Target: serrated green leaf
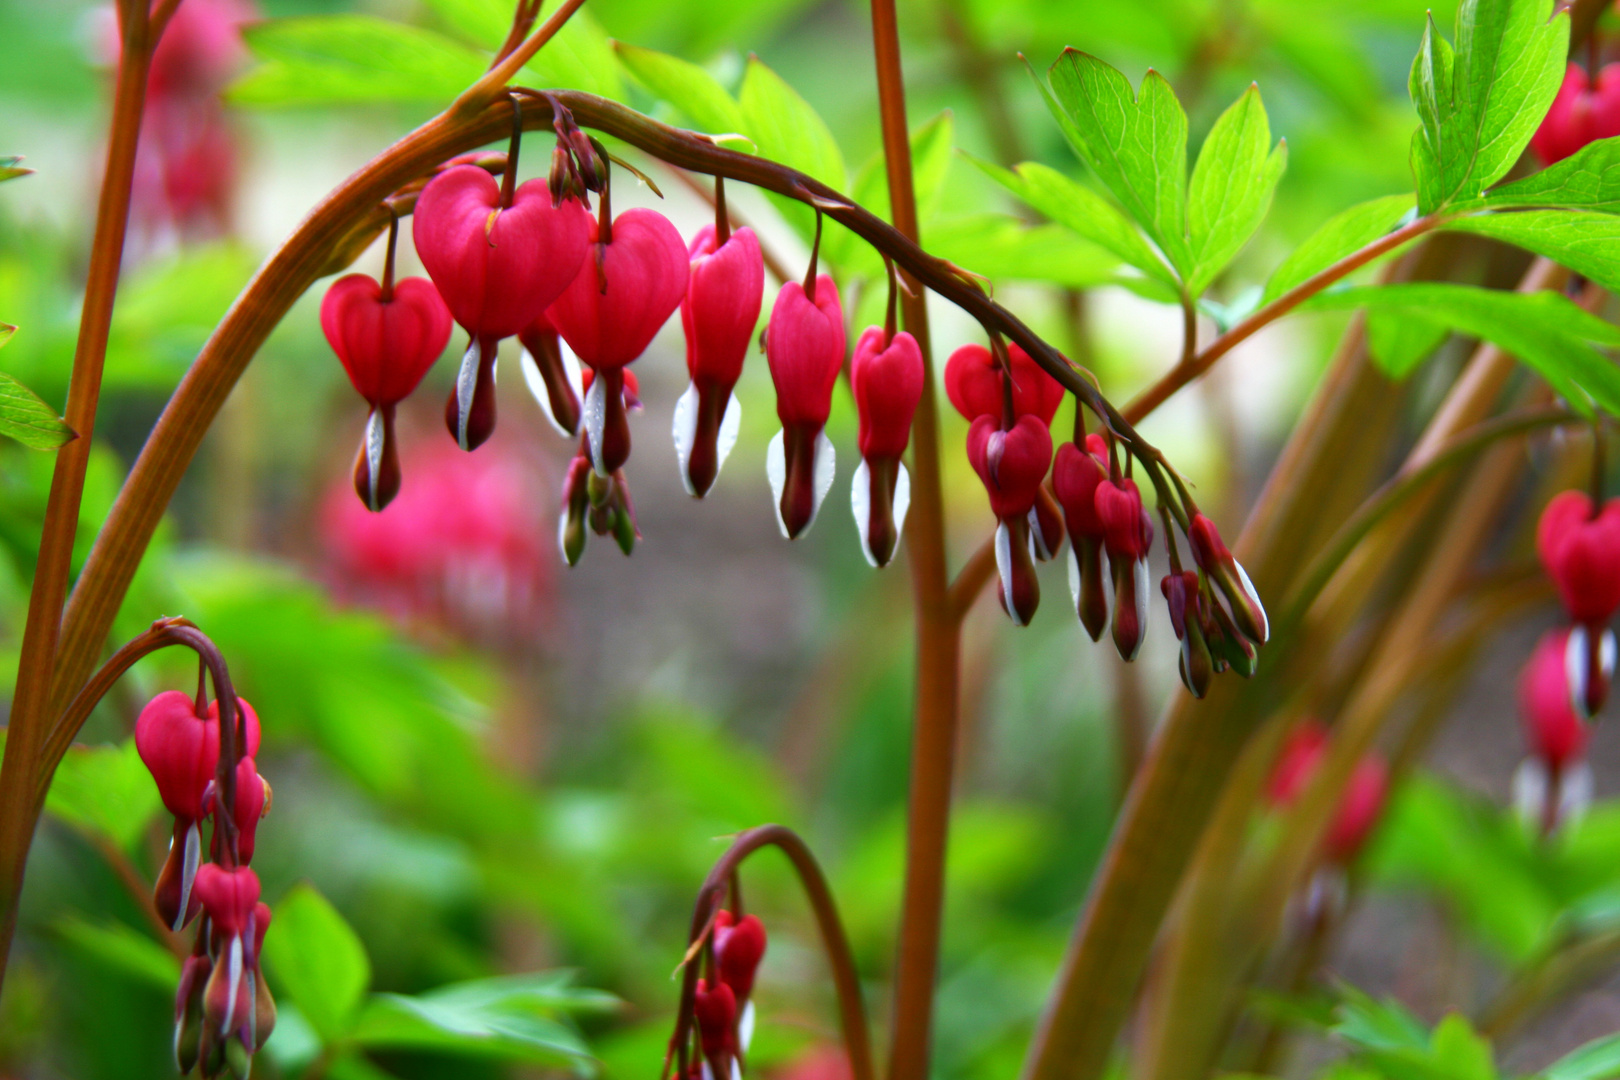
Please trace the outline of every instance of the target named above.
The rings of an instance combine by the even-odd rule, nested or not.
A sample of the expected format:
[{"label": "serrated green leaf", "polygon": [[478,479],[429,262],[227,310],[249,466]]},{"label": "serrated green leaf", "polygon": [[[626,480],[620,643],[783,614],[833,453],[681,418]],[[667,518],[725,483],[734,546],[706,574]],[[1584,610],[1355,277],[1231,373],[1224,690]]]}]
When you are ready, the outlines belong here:
[{"label": "serrated green leaf", "polygon": [[1184,277],[1190,276],[1193,258],[1186,241],[1187,189],[1186,151],[1187,125],[1185,113],[1167,81],[1150,68],[1136,94],[1123,74],[1094,56],[1069,48],[1050,69],[1051,93],[1047,103],[1056,108],[1063,130],[1078,154],[1143,228]]},{"label": "serrated green leaf", "polygon": [[1376,365],[1392,379],[1403,379],[1432,354],[1449,335],[1450,328],[1445,321],[1428,318],[1405,310],[1375,310],[1368,313],[1366,321],[1367,348]]},{"label": "serrated green leaf", "polygon": [[1459,199],[1471,200],[1504,175],[1518,159],[1555,96],[1564,73],[1569,31],[1567,13],[1552,16],[1552,0],[1465,0],[1458,11],[1455,53],[1446,45],[1430,20],[1408,83],[1421,121],[1412,145],[1420,208],[1426,214]]},{"label": "serrated green leaf", "polygon": [[540,87],[574,89],[617,100],[623,98],[623,84],[610,39],[588,11],[579,11],[574,14],[534,58],[522,68],[523,77]]},{"label": "serrated green leaf", "polygon": [[1613,1080],[1620,1077],[1620,1033],[1596,1039],[1580,1046],[1546,1068],[1539,1076],[1539,1080]]},{"label": "serrated green leaf", "polygon": [[743,133],[746,126],[740,106],[715,77],[702,67],[671,55],[615,41],[612,46],[618,59],[631,76],[656,97],[675,107],[694,123],[698,130],[711,134]]},{"label": "serrated green leaf", "polygon": [[1137,228],[1119,209],[1091,189],[1046,166],[1028,161],[1011,171],[970,156],[974,164],[1038,212],[1106,250],[1146,274],[1173,287],[1179,286],[1175,274],[1144,240]]},{"label": "serrated green leaf", "polygon": [[1443,228],[1486,236],[1521,247],[1559,263],[1612,291],[1620,290],[1620,216],[1589,212],[1550,210],[1530,210],[1518,212],[1467,216],[1446,223]]},{"label": "serrated green leaf", "polygon": [[272,923],[265,939],[264,954],[274,989],[294,1002],[311,1026],[328,1042],[346,1034],[353,1025],[356,1013],[372,975],[365,950],[354,931],[330,903],[308,884],[300,884],[291,889],[274,908]]},{"label": "serrated green leaf", "polygon": [[180,974],[180,962],[164,946],[124,924],[110,920],[94,923],[76,916],[68,916],[56,921],[52,926],[53,931],[71,945],[101,964],[130,976],[154,988],[172,996]]},{"label": "serrated green leaf", "polygon": [[1253,235],[1269,209],[1276,186],[1286,165],[1286,142],[1271,148],[1269,121],[1257,86],[1252,83],[1246,92],[1219,117],[1205,141],[1192,173],[1187,196],[1188,247],[1193,267],[1187,287],[1192,296],[1200,296]]},{"label": "serrated green leaf", "polygon": [[434,32],[366,15],[344,14],[277,19],[246,27],[243,35],[252,53],[265,62],[238,81],[228,90],[228,97],[237,103],[264,107],[391,102],[448,102],[483,74],[488,56]]},{"label": "serrated green leaf", "polygon": [[[1620,346],[1620,329],[1586,311],[1561,294],[1550,291],[1527,293],[1492,290],[1448,283],[1413,283],[1326,292],[1311,302],[1311,307],[1342,309],[1361,307],[1399,311],[1408,316],[1440,322],[1460,332],[1494,342],[1549,379],[1562,392],[1572,382],[1612,414],[1620,409],[1620,368],[1592,346],[1594,342],[1610,347]],[[1578,394],[1570,399],[1571,407],[1585,409],[1584,402]]]},{"label": "serrated green leaf", "polygon": [[138,754],[132,738],[120,745],[74,746],[67,752],[53,777],[46,804],[47,811],[77,827],[109,838],[122,850],[131,851],[162,804],[156,785]]},{"label": "serrated green leaf", "polygon": [[21,156],[0,157],[0,181],[4,181],[33,174],[35,170],[25,167],[20,164],[23,159]]},{"label": "serrated green leaf", "polygon": [[1389,232],[1413,206],[1412,196],[1403,194],[1383,197],[1353,206],[1331,218],[1314,232],[1279,265],[1268,282],[1260,302],[1263,306],[1335,263]]},{"label": "serrated green leaf", "polygon": [[55,449],[78,437],[72,428],[46,403],[25,386],[10,375],[0,373],[0,435],[8,436],[32,449],[43,450]]},{"label": "serrated green leaf", "polygon": [[1620,137],[1594,141],[1576,153],[1534,174],[1490,190],[1476,202],[1478,206],[1491,209],[1515,207],[1576,209],[1620,214]]},{"label": "serrated green leaf", "polygon": [[1032,226],[1010,215],[982,214],[931,223],[925,236],[930,252],[994,282],[1021,281],[1044,282],[1076,289],[1090,288],[1110,281],[1119,265],[1117,257],[1057,224]]}]

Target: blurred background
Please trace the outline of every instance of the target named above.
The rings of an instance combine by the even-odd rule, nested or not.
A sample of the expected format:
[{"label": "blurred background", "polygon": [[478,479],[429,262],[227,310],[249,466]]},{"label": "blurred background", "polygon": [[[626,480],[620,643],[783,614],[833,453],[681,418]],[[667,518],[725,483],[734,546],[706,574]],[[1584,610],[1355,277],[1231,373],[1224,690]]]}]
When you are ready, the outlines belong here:
[{"label": "blurred background", "polygon": [[[182,486],[113,634],[123,641],[161,613],[191,616],[219,643],[264,726],[260,769],[276,790],[255,861],[272,904],[306,882],[351,926],[369,973],[359,993],[407,995],[486,976],[559,968],[618,999],[574,1002],[555,1017],[613,1079],[652,1076],[667,1038],[692,895],[729,833],[772,820],[802,831],[828,869],[881,1026],[899,905],[910,726],[909,584],[904,567],[868,569],[847,506],[855,411],[840,389],[830,430],[842,472],[814,531],[791,545],[777,535],[762,459],[776,425],[764,358],[752,358],[739,389],[743,433],[713,493],[700,504],[682,492],[668,430],[685,377],[676,322],[635,366],[643,397],[628,474],[644,538],[630,560],[599,538],[570,571],[555,548],[559,484],[573,445],[551,432],[505,349],[498,432],[476,455],[456,450],[440,419],[454,365],[442,361],[403,409],[404,493],[383,515],[366,513],[347,479],[366,413],[318,329],[320,283],[292,311],[239,384]],[[1167,75],[1188,108],[1195,147],[1219,111],[1256,80],[1290,159],[1269,223],[1215,292],[1236,307],[1323,218],[1361,200],[1409,191],[1406,79],[1426,0],[908,0],[901,9],[912,121],[939,136],[923,242],[995,281],[995,293],[1125,400],[1176,359],[1180,313],[1139,296],[1095,247],[1030,217],[968,158],[1079,170],[1019,59],[1043,69],[1069,44],[1099,55],[1137,80],[1149,66]],[[967,623],[960,765],[934,1070],[950,1080],[1013,1076],[1148,726],[1178,685],[1174,637],[1158,604],[1143,660],[1128,669],[1076,627],[1060,562],[1042,567],[1045,603],[1033,626],[1015,632],[987,593]],[[441,81],[378,77],[358,61],[348,83],[297,78],[294,22],[246,46],[209,24],[149,113],[81,538],[87,544],[171,389],[248,276],[326,190],[448,101]],[[1600,803],[1588,818],[1587,877],[1556,881],[1507,834],[1508,786],[1522,755],[1511,686],[1552,604],[1493,641],[1468,679],[1413,794],[1399,792],[1364,862],[1371,890],[1332,964],[1369,992],[1395,992],[1422,1017],[1475,1006],[1561,932],[1574,905],[1620,895],[1620,817]],[[169,1076],[173,961],[136,900],[161,861],[169,824],[127,738],[149,694],[192,685],[182,657],[161,655],[140,664],[88,724],[58,783],[31,862],[22,933],[0,1006],[0,1075],[92,1078]],[[38,171],[0,189],[0,320],[21,326],[0,365],[58,406],[65,396],[110,95],[110,14],[89,2],[0,0],[0,148]],[[681,55],[735,89],[752,55],[778,73],[828,124],[855,190],[881,172],[867,11],[848,0],[592,0],[571,27],[569,58],[535,74],[671,115],[614,60],[608,38]],[[1144,425],[1233,537],[1345,321],[1317,314],[1265,331]],[[754,1068],[800,1080],[838,1080],[835,1024],[812,926],[784,867],[768,854],[748,865],[745,894],[771,931]],[[286,996],[270,958],[284,1020],[259,1067],[280,1075],[501,1076],[589,1067],[578,1054],[532,1044],[338,1046]],[[505,3],[391,0],[185,0],[225,23],[351,15],[400,23],[477,50],[498,42]],[[52,459],[7,443],[0,456],[0,683],[10,685]],[[1620,986],[1598,986],[1512,1044],[1509,1060],[1528,1067],[1620,1024]],[[995,524],[961,448],[967,424],[951,412],[944,424],[952,559],[962,562]],[[620,173],[614,206],[658,205],[689,238],[710,216],[703,190],[645,162],[665,200]],[[752,191],[731,190],[732,207],[795,276],[809,252],[800,223]],[[855,330],[881,317],[868,256],[833,234],[827,250]],[[981,334],[957,313],[935,305],[935,362]],[[1599,800],[1616,793],[1620,746],[1600,728],[1591,751]],[[1465,349],[1451,342],[1427,371],[1452,372]],[[1435,396],[1426,371],[1411,390],[1414,414]],[[421,272],[403,226],[400,274]],[[381,243],[356,268],[379,275]]]}]

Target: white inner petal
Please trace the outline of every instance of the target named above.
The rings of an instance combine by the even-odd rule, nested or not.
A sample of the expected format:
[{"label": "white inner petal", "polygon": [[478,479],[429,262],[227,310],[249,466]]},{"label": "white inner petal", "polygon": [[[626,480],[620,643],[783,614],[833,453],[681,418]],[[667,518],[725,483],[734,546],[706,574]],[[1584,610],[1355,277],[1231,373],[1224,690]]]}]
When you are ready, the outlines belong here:
[{"label": "white inner petal", "polygon": [[864,457],[856,468],[852,482],[851,493],[851,503],[852,511],[858,530],[863,554],[870,565],[875,568],[880,564],[871,550],[870,531],[870,514],[871,510],[870,487],[870,472]]},{"label": "white inner petal", "polygon": [[1583,760],[1567,768],[1563,774],[1559,794],[1558,820],[1560,825],[1567,825],[1582,817],[1591,803],[1593,792],[1593,776],[1589,764]]},{"label": "white inner petal", "polygon": [[1068,569],[1068,580],[1072,603],[1078,612],[1082,587],[1082,580],[1081,569],[1078,556],[1077,546],[1072,539],[1068,549],[1067,565]]},{"label": "white inner petal", "polygon": [[697,496],[696,491],[689,477],[689,461],[694,444],[698,417],[699,394],[695,384],[689,382],[688,387],[678,399],[673,412],[672,435],[677,457],[681,481],[688,495]]},{"label": "white inner petal", "polygon": [[1527,824],[1538,828],[1541,821],[1546,797],[1548,779],[1545,767],[1539,759],[1531,757],[1521,762],[1512,777],[1512,803],[1518,816]]},{"label": "white inner petal", "polygon": [[365,443],[368,468],[368,507],[374,511],[380,510],[378,503],[378,476],[383,455],[385,430],[381,408],[373,408],[369,414],[365,433]]},{"label": "white inner petal", "polygon": [[1569,632],[1564,653],[1564,665],[1567,685],[1571,706],[1579,716],[1586,717],[1591,713],[1587,705],[1588,679],[1588,630],[1583,626],[1577,625]]},{"label": "white inner petal", "polygon": [[1023,625],[1013,600],[1012,577],[1010,547],[1010,532],[1005,523],[999,521],[995,537],[995,554],[999,580],[1005,607],[1014,624],[1019,626]]},{"label": "white inner petal", "polygon": [[458,426],[457,437],[458,443],[463,450],[469,450],[467,428],[475,393],[480,356],[479,341],[475,338],[470,344],[463,357],[458,372],[455,387],[458,411]]},{"label": "white inner petal", "polygon": [[609,475],[604,467],[602,446],[605,424],[606,398],[605,384],[607,380],[599,374],[593,380],[585,396],[583,408],[583,420],[594,471],[600,476]]},{"label": "white inner petal", "polygon": [[566,538],[569,516],[568,508],[565,502],[564,508],[560,514],[559,519],[557,536],[558,548],[566,564],[569,560]]},{"label": "white inner petal", "polygon": [[1028,520],[1032,554],[1043,561],[1049,559],[1052,553],[1047,547],[1038,512],[1033,506],[1028,513]]},{"label": "white inner petal", "polygon": [[572,435],[559,421],[553,410],[551,398],[536,360],[525,347],[520,353],[519,361],[525,384],[532,396],[539,405],[547,421],[558,434],[567,437]]},{"label": "white inner petal", "polygon": [[1149,606],[1149,568],[1145,557],[1134,560],[1133,572],[1135,580],[1135,603],[1138,631],[1135,645],[1128,660],[1134,659],[1139,652],[1145,640]]},{"label": "white inner petal", "polygon": [[811,516],[805,527],[805,532],[813,526],[819,509],[834,483],[836,468],[836,453],[833,445],[824,430],[818,433],[813,453],[814,501]]},{"label": "white inner petal", "polygon": [[227,979],[229,995],[224,1019],[221,1028],[222,1032],[228,1033],[232,1030],[239,989],[243,973],[243,947],[241,935],[232,935],[228,956]]},{"label": "white inner petal", "polygon": [[178,933],[184,926],[196,873],[200,862],[200,831],[198,823],[193,822],[188,828],[184,842],[180,903],[172,929]]},{"label": "white inner petal", "polygon": [[779,429],[768,445],[766,465],[768,479],[772,491],[773,509],[780,531],[784,537],[788,537],[788,530],[783,519],[781,511],[782,494],[786,477],[785,448],[785,431]]},{"label": "white inner petal", "polygon": [[719,428],[717,442],[716,471],[717,476],[738,441],[740,430],[740,402],[733,392],[730,397]]},{"label": "white inner petal", "polygon": [[741,1049],[746,1053],[751,1043],[755,1028],[755,1009],[754,1004],[751,1000],[744,1004],[738,1027],[738,1036]]},{"label": "white inner petal", "polygon": [[893,506],[893,520],[897,544],[903,533],[904,525],[909,509],[911,494],[909,472],[902,461],[898,465]]},{"label": "white inner petal", "polygon": [[1242,565],[1234,559],[1233,561],[1242,586],[1259,617],[1262,640],[1256,644],[1265,644],[1269,639],[1269,620],[1262,602],[1246,571]]},{"label": "white inner petal", "polygon": [[1600,668],[1606,682],[1613,677],[1616,663],[1616,638],[1612,629],[1605,628],[1599,643],[1599,656]]}]

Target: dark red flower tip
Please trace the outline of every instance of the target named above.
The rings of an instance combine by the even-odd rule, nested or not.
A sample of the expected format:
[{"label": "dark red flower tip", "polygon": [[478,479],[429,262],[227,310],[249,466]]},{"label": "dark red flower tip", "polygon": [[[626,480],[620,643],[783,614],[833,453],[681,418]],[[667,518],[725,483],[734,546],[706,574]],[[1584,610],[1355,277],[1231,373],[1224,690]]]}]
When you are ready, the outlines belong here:
[{"label": "dark red flower tip", "polygon": [[1101,538],[1104,532],[1103,523],[1096,510],[1095,490],[1108,476],[1106,443],[1100,434],[1088,434],[1084,449],[1069,441],[1058,447],[1053,472],[1054,492],[1064,512],[1065,523],[1071,536],[1087,536]]},{"label": "dark red flower tip", "polygon": [[1549,502],[1540,519],[1537,532],[1537,550],[1545,570],[1554,581],[1571,619],[1595,627],[1608,621],[1620,606],[1620,500],[1609,500],[1595,516],[1591,499],[1583,492],[1572,490],[1560,493]]},{"label": "dark red flower tip", "polygon": [[618,215],[613,221],[609,241],[599,242],[596,218],[587,218],[589,253],[570,282],[545,311],[547,318],[584,364],[599,369],[621,368],[639,358],[685,296],[689,272],[686,248],[676,228],[661,214],[648,208],[633,208]]},{"label": "dark red flower tip", "polygon": [[1002,520],[1026,517],[1034,505],[1039,487],[1052,463],[1052,440],[1045,423],[1036,415],[1023,415],[1010,431],[1002,431],[998,419],[984,414],[974,421],[968,432],[967,450],[970,461],[987,489],[993,512]]},{"label": "dark red flower tip", "polygon": [[321,325],[327,339],[342,363],[355,390],[372,405],[397,403],[412,393],[447,345],[452,327],[451,313],[430,280],[411,276],[395,283],[392,297],[383,298],[381,285],[366,274],[351,274],[337,280],[326,292],[321,305]]},{"label": "dark red flower tip", "polygon": [[714,945],[716,965],[720,980],[732,990],[738,1003],[746,1002],[750,996],[756,974],[767,948],[767,937],[762,922],[752,913],[735,922],[731,912],[723,910],[717,914],[714,932]]},{"label": "dark red flower tip", "polygon": [[706,384],[729,393],[741,374],[762,306],[764,277],[762,252],[756,235],[749,227],[736,228],[724,243],[716,247],[714,225],[702,228],[689,244],[689,281],[681,307],[688,371],[692,382],[701,388]]},{"label": "dark red flower tip", "polygon": [[830,413],[832,393],[843,364],[846,342],[842,309],[837,287],[828,274],[817,276],[814,301],[806,295],[802,284],[794,280],[783,284],[774,303],[765,336],[767,357],[776,394],[778,417],[784,426],[799,425],[818,431],[825,424]]},{"label": "dark red flower tip", "polygon": [[1595,140],[1620,135],[1620,65],[1610,64],[1601,69],[1594,84],[1587,73],[1579,64],[1571,62],[1555,99],[1531,141],[1531,146],[1542,161],[1549,165],[1572,155]]},{"label": "dark red flower tip", "polygon": [[1588,725],[1575,707],[1566,662],[1569,629],[1556,629],[1543,635],[1521,673],[1518,684],[1518,701],[1521,724],[1530,752],[1546,766],[1550,774],[1557,775],[1585,756],[1589,734]]},{"label": "dark red flower tip", "polygon": [[726,982],[718,982],[711,986],[708,981],[700,978],[697,982],[694,1004],[694,1015],[698,1026],[700,1042],[705,1057],[715,1061],[722,1061],[737,1052],[736,1031],[738,1007],[734,991]]},{"label": "dark red flower tip", "polygon": [[1134,480],[1124,476],[1117,481],[1105,479],[1098,483],[1094,493],[1094,508],[1103,527],[1104,542],[1110,560],[1127,562],[1145,559],[1151,547],[1154,535],[1153,525],[1144,508],[1139,489]]},{"label": "dark red flower tip", "polygon": [[873,326],[864,331],[856,343],[851,362],[851,387],[858,411],[860,452],[864,458],[887,457],[896,458],[903,454],[908,444],[913,418],[922,394],[924,379],[924,363],[916,339],[907,332],[899,332],[886,344],[884,328]]},{"label": "dark red flower tip", "polygon": [[[1001,368],[990,348],[970,343],[958,348],[947,361],[944,378],[947,395],[952,404],[970,423],[985,414],[1000,419],[1004,410]],[[1064,396],[1063,387],[1016,344],[1009,344],[1008,351],[1012,375],[1014,412],[1017,416],[1036,415],[1049,426]]]},{"label": "dark red flower tip", "polygon": [[547,308],[577,276],[586,257],[592,218],[579,202],[569,198],[554,207],[545,179],[531,180],[517,187],[510,207],[500,208],[500,184],[490,173],[474,165],[460,165],[436,175],[419,196],[413,215],[413,240],[421,260],[457,323],[473,336],[497,339],[519,333]]}]

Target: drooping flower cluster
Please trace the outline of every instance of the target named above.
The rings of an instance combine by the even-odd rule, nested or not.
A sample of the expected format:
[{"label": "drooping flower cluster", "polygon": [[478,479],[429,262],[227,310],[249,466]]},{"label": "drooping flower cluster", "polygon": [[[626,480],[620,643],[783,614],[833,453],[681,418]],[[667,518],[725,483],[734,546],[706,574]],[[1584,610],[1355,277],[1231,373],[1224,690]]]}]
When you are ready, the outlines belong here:
[{"label": "drooping flower cluster", "polygon": [[[260,737],[258,718],[247,702],[237,697],[223,720],[219,700],[207,704],[180,691],[166,691],[153,698],[140,713],[135,730],[136,746],[174,820],[173,841],[155,889],[154,902],[161,917],[177,932],[201,914],[194,951],[184,964],[176,999],[175,1052],[182,1075],[198,1067],[205,1078],[227,1071],[240,1078],[249,1075],[252,1055],[263,1046],[275,1022],[275,1005],[258,966],[263,937],[272,916],[250,867],[258,822],[270,807],[270,789],[254,765]],[[220,754],[224,723],[234,723],[234,765]],[[210,862],[202,862],[202,825],[211,820]]]},{"label": "drooping flower cluster", "polygon": [[[1357,762],[1321,842],[1321,855],[1330,866],[1344,868],[1350,865],[1365,846],[1380,818],[1387,798],[1389,782],[1387,763],[1375,752],[1369,752]],[[1314,719],[1305,719],[1290,732],[1274,764],[1266,789],[1266,800],[1275,809],[1285,809],[1293,804],[1313,780],[1328,750],[1330,734],[1326,726]]]},{"label": "drooping flower cluster", "polygon": [[1542,567],[1555,584],[1572,625],[1566,639],[1566,668],[1572,705],[1581,716],[1589,719],[1604,703],[1615,665],[1616,641],[1609,624],[1620,605],[1620,501],[1610,499],[1598,505],[1587,493],[1571,490],[1560,493],[1549,502],[1538,523],[1536,543]]},{"label": "drooping flower cluster", "polygon": [[[704,943],[705,975],[696,980],[692,1006],[692,1019],[699,1052],[680,1075],[707,1080],[729,1080],[740,1077],[755,1025],[755,1012],[751,996],[757,972],[768,944],[763,924],[754,914],[737,917],[729,910],[716,913],[709,938]],[[671,1051],[686,1061],[690,1050],[679,1028]]]},{"label": "drooping flower cluster", "polygon": [[1575,62],[1571,62],[1555,99],[1531,141],[1531,146],[1543,163],[1549,165],[1572,155],[1593,141],[1620,135],[1620,65],[1611,64],[1603,67],[1593,76]]}]

